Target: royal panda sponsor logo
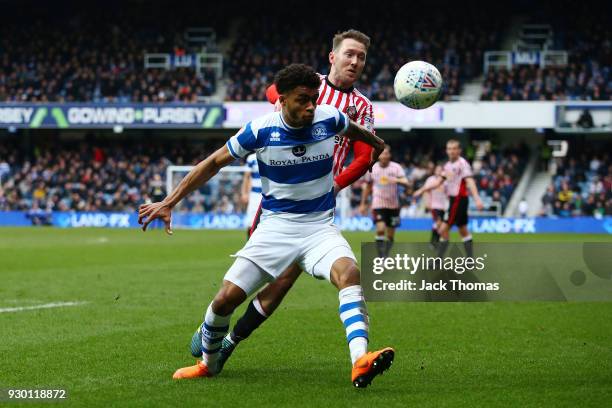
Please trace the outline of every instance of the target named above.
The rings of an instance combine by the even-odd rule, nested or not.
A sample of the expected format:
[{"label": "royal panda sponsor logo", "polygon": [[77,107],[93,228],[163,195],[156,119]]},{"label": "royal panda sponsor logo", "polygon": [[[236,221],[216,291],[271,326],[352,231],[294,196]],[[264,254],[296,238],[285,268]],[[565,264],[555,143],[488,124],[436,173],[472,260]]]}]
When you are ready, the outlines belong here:
[{"label": "royal panda sponsor logo", "polygon": [[[277,160],[271,159],[266,164],[270,166],[288,166],[318,161],[327,159],[331,158],[331,154],[325,153],[320,154],[311,156],[304,156],[306,148],[304,146],[304,152],[300,154],[300,158],[288,159]],[[295,151],[301,146],[296,146],[291,150],[293,150],[293,154],[297,156]]]},{"label": "royal panda sponsor logo", "polygon": [[306,152],[306,146],[304,145],[297,145],[292,148],[292,152],[294,156],[299,157],[303,156]]}]

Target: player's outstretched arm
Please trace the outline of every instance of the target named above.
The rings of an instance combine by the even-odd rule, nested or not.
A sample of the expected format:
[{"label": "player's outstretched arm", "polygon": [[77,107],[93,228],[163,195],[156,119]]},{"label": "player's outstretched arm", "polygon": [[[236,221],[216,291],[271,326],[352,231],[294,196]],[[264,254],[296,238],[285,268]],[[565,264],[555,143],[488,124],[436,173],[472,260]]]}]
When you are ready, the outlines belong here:
[{"label": "player's outstretched arm", "polygon": [[368,199],[370,196],[372,192],[372,187],[370,182],[366,182],[363,186],[362,188],[362,192],[360,204],[359,209],[360,214],[365,216],[367,213],[367,205]]},{"label": "player's outstretched arm", "polygon": [[443,184],[445,180],[445,177],[441,176],[433,183],[429,185],[425,185],[414,192],[413,195],[414,197],[418,197],[427,192],[437,188]]},{"label": "player's outstretched arm", "polygon": [[241,200],[244,205],[248,204],[249,199],[249,195],[251,188],[251,175],[250,171],[244,173],[242,184],[241,187]]},{"label": "player's outstretched arm", "polygon": [[473,177],[467,177],[466,179],[466,183],[467,187],[475,201],[476,206],[478,210],[482,210],[484,207],[481,199],[479,195],[477,187],[475,181]]},{"label": "player's outstretched arm", "polygon": [[154,219],[161,219],[164,223],[167,234],[172,234],[171,225],[171,211],[184,197],[198,188],[220,171],[220,169],[233,162],[235,159],[230,153],[226,145],[216,151],[211,155],[199,163],[183,178],[175,190],[161,202],[141,205],[139,209],[138,223],[142,225],[143,232]]},{"label": "player's outstretched arm", "polygon": [[404,176],[405,177],[400,177],[396,179],[396,183],[404,186],[407,188],[411,187],[410,186],[410,184],[407,178]]},{"label": "player's outstretched arm", "polygon": [[372,158],[372,165],[374,164],[384,149],[384,140],[374,134],[365,128],[350,120],[348,128],[345,134],[350,140],[355,141],[361,141],[373,147],[374,151]]}]

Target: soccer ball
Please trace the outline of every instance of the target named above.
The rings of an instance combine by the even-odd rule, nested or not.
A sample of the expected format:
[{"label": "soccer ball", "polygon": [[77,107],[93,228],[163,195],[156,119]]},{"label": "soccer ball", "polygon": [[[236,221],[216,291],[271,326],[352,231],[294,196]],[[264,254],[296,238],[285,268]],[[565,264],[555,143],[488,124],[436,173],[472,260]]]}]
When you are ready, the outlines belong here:
[{"label": "soccer ball", "polygon": [[413,109],[424,109],[429,107],[437,101],[440,95],[442,87],[442,78],[437,68],[431,64],[423,61],[412,61],[402,66],[398,71],[394,80],[394,89],[396,97],[401,104]]}]

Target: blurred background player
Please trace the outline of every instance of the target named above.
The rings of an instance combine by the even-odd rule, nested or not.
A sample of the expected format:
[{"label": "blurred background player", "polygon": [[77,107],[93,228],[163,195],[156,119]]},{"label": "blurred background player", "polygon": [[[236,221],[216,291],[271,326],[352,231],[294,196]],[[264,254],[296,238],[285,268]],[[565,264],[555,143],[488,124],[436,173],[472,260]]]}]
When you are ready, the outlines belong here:
[{"label": "blurred background player", "polygon": [[261,201],[261,196],[262,188],[257,159],[255,154],[247,155],[246,165],[250,171],[245,172],[241,188],[241,199],[243,204],[247,205],[245,220],[247,227],[247,240],[257,222],[254,217],[258,216],[258,211]]},{"label": "blurred background player", "polygon": [[476,207],[480,210],[484,208],[476,186],[473,175],[471,166],[468,161],[461,156],[461,146],[458,140],[452,139],[447,142],[446,149],[448,161],[444,166],[442,176],[437,182],[433,183],[428,187],[424,187],[416,191],[414,195],[416,197],[427,191],[435,189],[445,183],[449,201],[448,208],[445,218],[439,228],[440,242],[438,248],[438,255],[442,257],[448,247],[449,231],[453,225],[457,225],[460,234],[462,238],[467,256],[473,256],[473,246],[472,237],[467,227],[468,219],[468,192],[474,198]]},{"label": "blurred background player", "polygon": [[439,184],[442,179],[443,182],[442,173],[443,173],[442,166],[436,165],[433,175],[429,176],[424,183],[424,187],[427,188],[434,185],[438,186],[427,191],[424,197],[426,201],[426,208],[431,213],[433,221],[432,228],[432,233],[430,242],[433,247],[437,246],[440,236],[438,230],[444,218],[446,208],[449,206],[444,184]]},{"label": "blurred background player", "polygon": [[362,193],[360,210],[363,215],[367,215],[367,201],[372,194],[372,212],[376,227],[376,241],[378,253],[380,257],[387,257],[394,242],[395,229],[400,225],[400,213],[399,192],[398,185],[409,186],[409,182],[405,176],[404,170],[400,164],[391,160],[392,156],[390,146],[386,145],[379,158],[378,162],[373,165],[371,173],[365,175],[365,183]]},{"label": "blurred background player", "polygon": [[[333,37],[332,48],[329,54],[330,70],[329,75],[319,75],[321,80],[317,105],[331,105],[343,112],[352,120],[373,132],[374,122],[372,103],[354,87],[355,82],[359,79],[364,68],[371,39],[362,32],[352,29],[337,34]],[[238,321],[224,340],[218,364],[221,369],[239,342],[245,339],[273,313],[301,274],[300,268],[294,264],[287,269],[278,279],[268,285],[253,298],[244,314]],[[343,136],[337,136],[335,140],[333,169],[334,179],[334,190],[336,194],[342,189],[350,185],[364,175],[376,160],[378,152],[374,151],[370,145],[360,141],[351,141]],[[273,84],[266,91],[267,98],[278,110],[280,106],[278,92]],[[197,330],[192,339],[192,355],[197,356],[201,355],[199,337]],[[351,150],[354,157],[348,168],[342,168]]]}]

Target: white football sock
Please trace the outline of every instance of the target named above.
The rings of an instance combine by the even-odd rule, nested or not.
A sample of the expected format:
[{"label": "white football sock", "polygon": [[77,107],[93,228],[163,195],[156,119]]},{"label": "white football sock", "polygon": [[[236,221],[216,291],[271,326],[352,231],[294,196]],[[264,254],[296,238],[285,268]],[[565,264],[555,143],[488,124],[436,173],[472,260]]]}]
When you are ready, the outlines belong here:
[{"label": "white football sock", "polygon": [[224,336],[228,333],[231,314],[227,316],[221,316],[214,313],[212,309],[212,304],[208,308],[201,328],[202,336],[202,345],[203,351],[202,360],[212,372],[215,372],[219,353]]},{"label": "white football sock", "polygon": [[354,364],[357,359],[367,353],[368,335],[368,315],[362,289],[360,285],[354,285],[343,289],[339,291],[339,296],[340,306],[339,308],[340,318],[344,325],[352,363]]}]

